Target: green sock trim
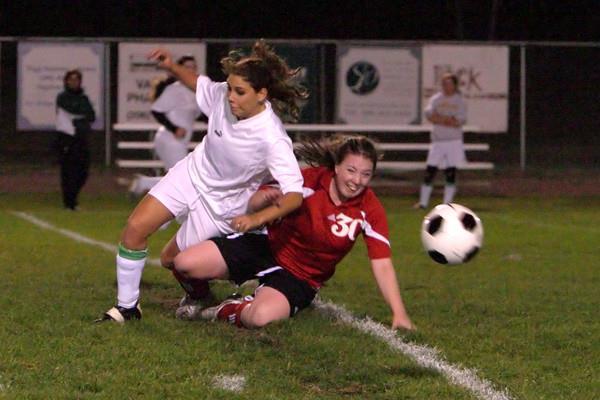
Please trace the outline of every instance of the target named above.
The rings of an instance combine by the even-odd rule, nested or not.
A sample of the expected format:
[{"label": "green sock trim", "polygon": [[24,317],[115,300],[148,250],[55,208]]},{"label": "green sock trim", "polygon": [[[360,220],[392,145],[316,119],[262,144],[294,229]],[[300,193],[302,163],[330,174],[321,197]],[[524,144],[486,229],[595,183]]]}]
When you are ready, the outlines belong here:
[{"label": "green sock trim", "polygon": [[135,260],[133,261],[140,260],[146,258],[148,253],[148,249],[140,250],[132,250],[128,249],[121,244],[123,243],[119,243],[118,248],[118,255],[126,259],[131,260]]}]

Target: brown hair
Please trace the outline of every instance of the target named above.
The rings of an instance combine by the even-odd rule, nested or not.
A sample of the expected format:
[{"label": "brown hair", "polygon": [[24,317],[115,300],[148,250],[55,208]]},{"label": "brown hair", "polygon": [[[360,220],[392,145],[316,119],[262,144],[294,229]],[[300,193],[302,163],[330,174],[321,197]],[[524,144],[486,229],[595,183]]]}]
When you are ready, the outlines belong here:
[{"label": "brown hair", "polygon": [[266,88],[268,93],[267,97],[271,102],[275,111],[283,119],[291,121],[298,121],[300,110],[298,102],[308,98],[308,90],[293,80],[299,75],[300,68],[291,69],[284,60],[279,56],[262,39],[255,42],[250,56],[244,56],[240,50],[234,50],[221,60],[222,70],[227,75],[232,74],[242,76],[252,87],[256,91]]},{"label": "brown hair", "polygon": [[453,83],[456,91],[459,91],[459,85],[458,87],[459,82],[458,77],[456,74],[450,73],[444,73],[441,78],[441,82],[442,82],[447,79],[450,79]]},{"label": "brown hair", "polygon": [[376,169],[377,161],[381,159],[381,156],[372,140],[360,135],[351,135],[337,134],[327,138],[323,138],[319,140],[309,139],[311,140],[302,141],[295,151],[298,158],[311,166],[324,166],[329,169],[333,170],[335,166],[341,163],[348,154],[353,154],[360,155],[372,161],[373,165],[373,172]]},{"label": "brown hair", "polygon": [[[156,78],[151,81],[151,92],[150,97],[153,102],[157,100],[168,86],[178,80],[173,76],[168,76],[164,78]],[[190,54],[186,54],[177,59],[176,63],[179,65],[183,65],[185,62],[190,61],[196,62],[194,55]]]},{"label": "brown hair", "polygon": [[67,80],[73,75],[76,75],[79,79],[81,82],[82,78],[82,74],[80,70],[78,69],[72,69],[65,72],[63,79],[63,83],[66,85]]}]

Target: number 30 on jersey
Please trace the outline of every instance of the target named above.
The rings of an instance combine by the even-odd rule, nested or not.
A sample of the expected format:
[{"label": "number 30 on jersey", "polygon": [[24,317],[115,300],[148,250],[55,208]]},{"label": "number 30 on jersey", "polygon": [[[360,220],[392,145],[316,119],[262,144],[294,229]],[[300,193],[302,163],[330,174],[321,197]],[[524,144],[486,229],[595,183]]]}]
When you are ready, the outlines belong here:
[{"label": "number 30 on jersey", "polygon": [[358,226],[362,225],[362,220],[358,219],[354,219],[349,217],[342,213],[336,215],[331,214],[328,219],[335,222],[331,227],[331,232],[335,235],[339,237],[343,237],[347,236],[350,240],[354,241],[356,236],[356,231]]}]

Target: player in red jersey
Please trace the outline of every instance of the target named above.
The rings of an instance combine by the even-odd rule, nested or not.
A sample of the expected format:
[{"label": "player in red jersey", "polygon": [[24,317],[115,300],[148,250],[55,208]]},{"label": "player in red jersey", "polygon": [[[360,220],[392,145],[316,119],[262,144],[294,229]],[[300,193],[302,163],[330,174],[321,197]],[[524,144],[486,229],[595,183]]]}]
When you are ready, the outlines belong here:
[{"label": "player in red jersey", "polygon": [[[185,319],[224,319],[240,327],[257,328],[277,320],[289,318],[311,303],[320,287],[334,274],[336,266],[352,248],[361,233],[366,243],[373,273],[379,289],[392,311],[392,328],[414,329],[404,307],[391,258],[388,228],[385,211],[375,194],[368,186],[376,167],[378,155],[372,142],[361,136],[339,136],[330,141],[305,143],[296,153],[308,163],[315,166],[303,170],[304,184],[304,202],[298,210],[268,227],[268,234],[260,233],[233,234],[228,237],[214,238],[189,248],[175,258],[174,266],[177,273],[185,278],[212,279],[229,279],[239,284],[258,277],[261,284],[251,298],[226,300],[218,306],[202,309],[192,306],[186,311],[179,308],[178,317]],[[276,203],[280,193],[276,188],[269,187],[257,192],[250,201],[249,208],[255,210]]]}]

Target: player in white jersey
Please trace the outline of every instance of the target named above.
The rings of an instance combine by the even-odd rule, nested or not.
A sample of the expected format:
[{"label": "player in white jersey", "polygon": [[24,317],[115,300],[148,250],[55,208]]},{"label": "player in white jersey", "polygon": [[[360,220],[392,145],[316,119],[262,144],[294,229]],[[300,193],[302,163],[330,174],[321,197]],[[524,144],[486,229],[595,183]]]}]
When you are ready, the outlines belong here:
[{"label": "player in white jersey", "polygon": [[458,79],[456,75],[446,73],[442,78],[442,91],[435,94],[430,100],[425,110],[425,116],[433,125],[431,136],[431,144],[427,159],[424,181],[420,189],[420,198],[415,207],[424,209],[428,206],[433,186],[433,180],[438,169],[444,169],[446,180],[444,191],[444,203],[452,203],[456,190],[456,170],[466,162],[464,147],[462,126],[466,123],[467,112],[466,105],[458,89]]},{"label": "player in white jersey", "polygon": [[[196,101],[195,92],[171,76],[169,78],[159,83],[156,88],[155,99],[151,108],[152,115],[160,125],[154,137],[154,149],[158,157],[164,164],[167,171],[188,154],[188,146],[192,137],[194,123],[201,113]],[[161,177],[155,176],[138,175],[131,184],[130,191],[138,196],[145,193],[160,181]],[[189,69],[195,73],[197,72],[197,65],[194,57],[190,55],[184,55],[177,60],[177,64]]]},{"label": "player in white jersey", "polygon": [[[249,231],[286,215],[301,206],[303,179],[293,152],[292,143],[274,109],[295,119],[299,115],[298,101],[307,97],[308,93],[293,80],[299,69],[292,69],[261,40],[253,46],[252,55],[246,56],[234,51],[220,61],[228,81],[216,83],[174,63],[167,50],[157,49],[149,55],[187,86],[195,89],[198,107],[209,118],[207,135],[195,150],[169,170],[166,176],[144,197],[130,216],[122,233],[117,256],[117,305],[104,314],[102,320],[123,321],[142,318],[139,303],[139,286],[147,254],[147,238],[163,224],[175,217],[183,221],[180,229],[161,252],[161,262],[172,269],[172,260],[181,251],[194,244],[214,236]],[[248,200],[263,182],[274,178],[280,183],[283,196],[277,204],[254,213],[246,214]],[[202,301],[210,293],[207,281],[185,280],[181,283],[194,301]]]}]

